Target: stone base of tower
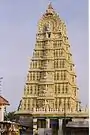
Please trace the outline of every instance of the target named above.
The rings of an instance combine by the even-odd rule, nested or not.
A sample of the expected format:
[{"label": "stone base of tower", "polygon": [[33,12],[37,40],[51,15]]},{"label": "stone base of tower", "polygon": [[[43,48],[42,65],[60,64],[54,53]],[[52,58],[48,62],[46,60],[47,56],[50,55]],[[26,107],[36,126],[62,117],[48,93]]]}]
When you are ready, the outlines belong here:
[{"label": "stone base of tower", "polygon": [[63,135],[62,128],[62,119],[55,118],[51,117],[53,118],[44,118],[41,117],[37,118],[33,118],[33,135],[39,134],[40,135],[45,134],[49,132],[50,135],[58,135],[60,132],[60,135]]},{"label": "stone base of tower", "polygon": [[[51,135],[63,135],[62,126],[62,122],[64,118],[66,117],[66,119],[73,118],[86,118],[88,117],[88,113],[84,112],[80,112],[66,113],[65,117],[64,115],[64,113],[63,112],[55,111],[51,111],[47,112],[43,111],[39,112],[41,111],[34,112],[26,111],[27,112],[23,111],[20,111],[15,114],[19,115],[22,123],[21,124],[27,125],[32,130],[33,134],[34,135],[38,135],[39,132],[39,134],[40,135],[41,132],[42,133],[49,132],[53,134]],[[44,134],[41,134],[42,135]]]}]

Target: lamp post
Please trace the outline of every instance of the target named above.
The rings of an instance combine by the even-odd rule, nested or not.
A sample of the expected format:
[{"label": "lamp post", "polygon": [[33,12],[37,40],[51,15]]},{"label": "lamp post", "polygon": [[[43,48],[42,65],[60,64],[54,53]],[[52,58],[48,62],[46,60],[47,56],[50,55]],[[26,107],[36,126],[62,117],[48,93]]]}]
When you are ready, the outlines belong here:
[{"label": "lamp post", "polygon": [[63,135],[66,135],[66,97],[64,100],[64,113],[63,126]]},{"label": "lamp post", "polygon": [[3,85],[1,85],[3,77],[0,77],[0,96],[1,94],[1,86]]}]

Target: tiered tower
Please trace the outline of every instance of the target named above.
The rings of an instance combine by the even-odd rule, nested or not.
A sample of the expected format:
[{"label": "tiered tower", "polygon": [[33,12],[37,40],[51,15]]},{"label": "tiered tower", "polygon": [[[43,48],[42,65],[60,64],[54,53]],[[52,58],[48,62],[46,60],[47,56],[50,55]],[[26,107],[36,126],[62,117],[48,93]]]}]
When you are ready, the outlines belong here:
[{"label": "tiered tower", "polygon": [[61,111],[62,112],[66,109],[67,112],[70,113],[79,111],[78,90],[76,83],[76,76],[72,59],[72,55],[70,51],[70,46],[67,35],[66,30],[66,26],[64,22],[60,19],[58,14],[53,9],[51,4],[50,3],[46,11],[43,15],[38,24],[38,31],[36,35],[36,40],[35,49],[34,49],[32,58],[29,66],[26,83],[24,89],[24,95],[23,95],[19,109],[19,111],[26,112],[31,112],[31,113],[43,111],[45,112],[50,111],[54,112],[55,111],[59,111],[59,116]]}]

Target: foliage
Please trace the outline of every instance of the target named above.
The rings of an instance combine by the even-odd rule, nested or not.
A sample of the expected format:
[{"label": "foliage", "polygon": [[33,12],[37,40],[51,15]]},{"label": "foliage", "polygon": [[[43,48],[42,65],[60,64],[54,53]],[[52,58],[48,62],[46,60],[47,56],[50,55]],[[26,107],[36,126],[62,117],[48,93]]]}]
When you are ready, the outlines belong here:
[{"label": "foliage", "polygon": [[18,117],[19,116],[15,115],[15,111],[7,113],[6,113],[4,117],[4,120],[9,121],[17,121]]}]

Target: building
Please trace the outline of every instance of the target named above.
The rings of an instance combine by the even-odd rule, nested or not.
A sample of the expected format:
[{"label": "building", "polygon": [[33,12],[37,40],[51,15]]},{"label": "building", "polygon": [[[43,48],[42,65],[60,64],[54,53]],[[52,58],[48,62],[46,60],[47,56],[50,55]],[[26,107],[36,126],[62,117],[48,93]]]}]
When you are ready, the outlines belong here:
[{"label": "building", "polygon": [[80,110],[80,102],[78,96],[79,89],[77,86],[75,68],[75,66],[72,59],[72,55],[70,51],[70,45],[68,39],[67,33],[66,26],[64,22],[55,11],[50,3],[46,11],[42,16],[38,23],[38,30],[36,36],[36,42],[32,57],[28,70],[26,82],[24,88],[24,93],[22,99],[21,99],[17,114],[24,115],[32,115],[33,119],[33,134],[38,133],[37,129],[42,128],[51,128],[57,130],[57,129],[61,130],[62,123],[61,119],[67,116],[68,117],[75,116],[79,114],[80,114],[81,117]]},{"label": "building", "polygon": [[4,119],[5,107],[8,105],[10,105],[8,101],[4,98],[1,96],[0,97],[0,121],[4,121]]},{"label": "building", "polygon": [[20,128],[19,130],[20,126],[20,125],[14,122],[6,121],[1,121],[0,124],[0,135],[20,135]]},{"label": "building", "polygon": [[68,122],[68,124],[66,126],[66,135],[89,135],[89,120],[85,119],[79,120],[79,119],[76,121]]}]

